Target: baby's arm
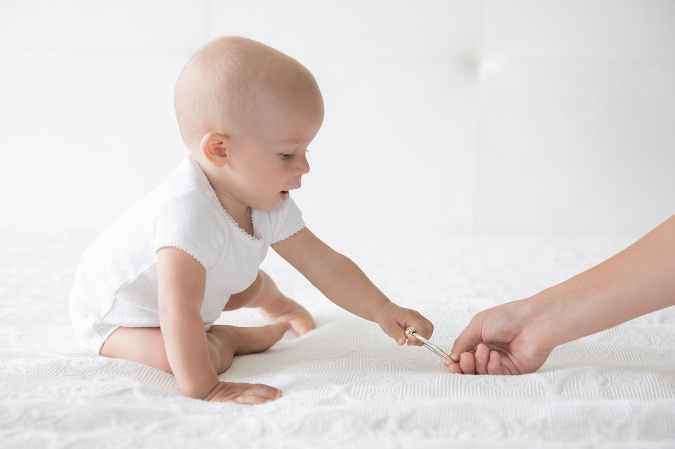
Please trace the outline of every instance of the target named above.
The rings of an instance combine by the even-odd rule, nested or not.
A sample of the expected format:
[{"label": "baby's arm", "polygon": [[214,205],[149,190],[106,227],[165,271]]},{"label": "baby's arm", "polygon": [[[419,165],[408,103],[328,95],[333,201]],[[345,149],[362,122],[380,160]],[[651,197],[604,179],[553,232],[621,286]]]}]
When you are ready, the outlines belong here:
[{"label": "baby's arm", "polygon": [[157,267],[160,325],[167,357],[171,369],[178,382],[182,392],[189,397],[221,402],[228,401],[243,403],[259,403],[278,398],[281,392],[269,386],[219,382],[218,375],[229,366],[229,360],[223,360],[227,355],[230,359],[234,352],[229,341],[219,339],[214,335],[212,339],[208,339],[200,313],[204,295],[206,273],[204,267],[188,253],[172,247],[166,247],[157,251]]},{"label": "baby's arm", "polygon": [[190,255],[176,248],[162,248],[157,253],[157,268],[160,324],[169,363],[183,393],[187,396],[200,399],[206,397],[219,381],[208,351],[207,339],[200,313],[205,287],[205,270],[201,264]]},{"label": "baby's arm", "polygon": [[292,265],[329,299],[338,306],[362,318],[378,323],[384,332],[396,340],[399,345],[406,343],[420,345],[418,341],[408,342],[403,329],[411,326],[417,327],[421,335],[429,338],[433,331],[433,325],[419,313],[413,310],[402,308],[394,304],[375,286],[355,263],[345,256],[335,251],[318,239],[309,229],[305,228],[291,237],[273,245],[273,249]]}]

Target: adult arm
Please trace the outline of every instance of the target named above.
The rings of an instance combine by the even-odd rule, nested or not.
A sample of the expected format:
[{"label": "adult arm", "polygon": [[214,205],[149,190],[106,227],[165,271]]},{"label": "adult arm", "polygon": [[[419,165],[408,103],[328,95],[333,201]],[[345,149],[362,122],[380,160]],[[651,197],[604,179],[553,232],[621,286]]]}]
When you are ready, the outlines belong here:
[{"label": "adult arm", "polygon": [[634,318],[675,304],[675,217],[674,215],[648,234],[620,253],[596,266],[564,282],[526,299],[502,305],[477,314],[456,340],[451,353],[452,361],[446,361],[449,371],[457,373],[500,374],[520,374],[534,372],[543,364],[553,348],[559,345],[612,327]]}]

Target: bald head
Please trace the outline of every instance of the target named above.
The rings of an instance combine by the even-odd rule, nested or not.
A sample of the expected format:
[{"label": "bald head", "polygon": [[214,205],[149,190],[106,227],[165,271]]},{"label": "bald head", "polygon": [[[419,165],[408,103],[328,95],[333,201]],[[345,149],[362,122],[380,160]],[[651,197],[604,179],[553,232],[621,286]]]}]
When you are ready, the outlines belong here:
[{"label": "bald head", "polygon": [[241,133],[253,130],[265,107],[272,105],[278,107],[308,98],[317,97],[320,101],[321,95],[317,84],[311,73],[298,61],[270,47],[249,39],[238,37],[226,37],[211,41],[199,50],[188,62],[180,74],[176,85],[174,102],[176,115],[183,140],[191,151],[197,149],[203,136],[212,131],[228,134]]}]

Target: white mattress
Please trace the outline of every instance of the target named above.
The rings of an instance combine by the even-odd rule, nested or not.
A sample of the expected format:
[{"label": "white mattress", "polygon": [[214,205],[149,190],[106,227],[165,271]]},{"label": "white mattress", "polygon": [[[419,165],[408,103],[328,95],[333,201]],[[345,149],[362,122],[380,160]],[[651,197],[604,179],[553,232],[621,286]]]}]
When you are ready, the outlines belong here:
[{"label": "white mattress", "polygon": [[[515,377],[462,376],[449,374],[435,356],[421,347],[399,347],[374,324],[351,316],[326,300],[278,258],[271,256],[264,265],[282,289],[312,311],[319,327],[301,339],[289,335],[266,353],[237,357],[222,381],[265,383],[283,389],[284,398],[261,406],[210,403],[181,397],[174,377],[144,366],[89,354],[75,347],[67,313],[67,298],[76,262],[93,235],[89,233],[2,233],[0,265],[0,448],[174,447],[179,448],[226,447],[338,447],[431,448],[438,447],[675,448],[675,311],[672,307],[556,349],[539,373]],[[428,237],[406,241],[369,236],[357,241],[336,242],[333,246],[353,258],[387,295],[403,306],[417,308],[437,325],[431,341],[448,351],[455,337],[476,311],[537,292],[599,262],[630,243],[630,238]],[[268,322],[249,310],[222,315],[224,323],[257,326]]]}]

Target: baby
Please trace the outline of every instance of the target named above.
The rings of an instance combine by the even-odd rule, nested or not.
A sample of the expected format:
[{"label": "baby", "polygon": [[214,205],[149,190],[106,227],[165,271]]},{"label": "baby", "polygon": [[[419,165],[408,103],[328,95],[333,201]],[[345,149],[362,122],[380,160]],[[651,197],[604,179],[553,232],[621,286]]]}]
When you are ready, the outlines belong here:
[{"label": "baby", "polygon": [[[306,151],[322,124],[325,106],[314,76],[295,59],[253,40],[235,37],[215,39],[197,52],[181,72],[175,89],[175,108],[180,130],[188,152],[175,174],[105,229],[86,251],[79,264],[70,300],[70,311],[76,334],[84,347],[103,356],[139,362],[173,374],[185,396],[200,399],[255,404],[278,399],[282,392],[270,386],[220,382],[218,376],[229,368],[235,355],[266,351],[291,329],[301,336],[315,327],[308,311],[279,291],[271,278],[259,268],[270,246],[335,304],[362,318],[378,323],[383,331],[401,345],[407,342],[404,329],[415,325],[423,336],[430,337],[434,326],[418,312],[394,305],[349,258],[332,250],[307,228],[289,192],[300,187],[302,176],[310,171]],[[278,323],[256,328],[213,325],[222,312],[250,306]]]}]

